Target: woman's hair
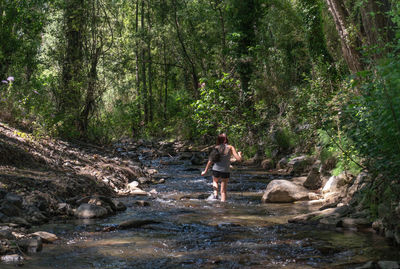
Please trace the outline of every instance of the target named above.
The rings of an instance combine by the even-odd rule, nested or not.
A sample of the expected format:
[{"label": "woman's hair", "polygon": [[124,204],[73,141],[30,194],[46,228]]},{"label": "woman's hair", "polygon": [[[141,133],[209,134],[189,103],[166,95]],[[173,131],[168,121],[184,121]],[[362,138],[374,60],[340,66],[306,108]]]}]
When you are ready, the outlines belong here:
[{"label": "woman's hair", "polygon": [[228,144],[228,139],[226,134],[225,133],[221,133],[223,134],[218,135],[217,140],[217,145],[226,144]]}]

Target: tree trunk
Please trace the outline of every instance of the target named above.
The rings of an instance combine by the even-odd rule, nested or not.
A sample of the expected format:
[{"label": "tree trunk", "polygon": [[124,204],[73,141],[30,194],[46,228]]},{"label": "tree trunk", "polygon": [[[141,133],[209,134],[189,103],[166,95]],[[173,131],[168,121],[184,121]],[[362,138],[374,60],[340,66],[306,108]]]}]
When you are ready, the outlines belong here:
[{"label": "tree trunk", "polygon": [[[380,49],[384,49],[385,45],[393,41],[394,35],[393,28],[393,24],[389,17],[388,17],[387,13],[391,8],[391,3],[387,0],[369,0],[364,2],[364,3],[361,7],[361,15],[363,27],[362,26],[363,33],[366,38],[366,42],[368,46],[373,47],[375,46]],[[384,50],[378,50],[373,52],[373,57],[375,60],[381,58],[383,54]]]},{"label": "tree trunk", "polygon": [[149,117],[149,121],[152,122],[153,120],[153,101],[152,76],[152,66],[151,61],[152,63],[151,46],[151,31],[150,10],[150,4],[148,1],[147,20],[148,27],[147,44],[147,48],[148,56],[147,60],[148,64],[148,89],[149,95],[148,99]]},{"label": "tree trunk", "polygon": [[195,64],[189,55],[186,48],[181,32],[177,15],[176,5],[176,1],[174,1],[174,21],[177,34],[179,43],[180,43],[184,56],[188,63],[190,67],[191,77],[192,75],[192,81],[193,85],[192,85],[194,92],[194,97],[198,99],[199,94],[198,91],[199,81],[196,69]]},{"label": "tree trunk", "polygon": [[[64,13],[65,25],[65,31],[66,45],[64,59],[62,66],[62,77],[61,81],[63,92],[60,97],[60,113],[72,113],[74,114],[79,113],[79,109],[81,96],[80,86],[83,81],[82,69],[83,63],[83,31],[85,23],[84,0],[67,0]],[[78,119],[79,115],[75,115],[76,119]]]},{"label": "tree trunk", "polygon": [[352,40],[349,34],[349,30],[352,24],[349,21],[349,13],[346,8],[344,4],[343,0],[325,0],[328,6],[330,13],[332,14],[335,25],[340,38],[343,56],[351,72],[355,73],[363,70],[363,65],[361,59],[361,55],[357,48],[361,45],[361,41],[355,36],[356,40]]},{"label": "tree trunk", "polygon": [[[146,50],[145,46],[142,46],[141,54],[142,68],[142,92],[143,96],[144,116],[144,122],[146,125],[149,121],[148,104],[147,79],[146,74]],[[145,31],[144,8],[144,0],[142,0],[141,5],[141,27],[143,33]]]},{"label": "tree trunk", "polygon": [[[135,66],[136,64],[135,73],[136,94],[140,97],[140,67],[139,62],[140,64],[139,44],[138,40],[136,37],[135,42],[135,55],[136,59]],[[139,29],[139,0],[136,1],[135,18],[135,32],[136,36],[138,35]],[[136,134],[136,124],[135,119],[132,119],[132,136],[134,137]],[[142,110],[140,102],[139,101],[139,105],[138,110],[140,111]],[[139,122],[142,121],[141,117],[140,119],[139,117]]]}]

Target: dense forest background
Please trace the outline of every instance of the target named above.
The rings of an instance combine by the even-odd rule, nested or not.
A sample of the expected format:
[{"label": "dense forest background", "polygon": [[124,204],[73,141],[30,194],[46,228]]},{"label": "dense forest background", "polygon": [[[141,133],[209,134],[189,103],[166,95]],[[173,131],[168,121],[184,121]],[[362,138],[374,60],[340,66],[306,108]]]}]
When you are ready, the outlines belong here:
[{"label": "dense forest background", "polygon": [[184,139],[202,143],[213,143],[216,133],[226,132],[233,143],[249,158],[259,156],[277,161],[280,157],[291,154],[307,153],[325,161],[335,160],[333,173],[367,171],[376,177],[375,186],[366,196],[372,211],[378,214],[380,203],[384,201],[390,209],[399,198],[400,144],[400,3],[394,0],[158,0],[1,0],[0,8],[0,120],[32,132],[36,137],[45,136],[79,139],[105,143],[125,137],[142,138]]}]

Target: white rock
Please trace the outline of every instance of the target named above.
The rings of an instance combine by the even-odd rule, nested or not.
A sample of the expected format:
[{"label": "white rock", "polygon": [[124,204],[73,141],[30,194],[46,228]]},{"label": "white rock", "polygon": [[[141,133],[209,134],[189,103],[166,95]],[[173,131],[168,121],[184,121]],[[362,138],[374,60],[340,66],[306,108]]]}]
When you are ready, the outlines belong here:
[{"label": "white rock", "polygon": [[262,202],[276,202],[285,203],[308,199],[308,190],[302,186],[297,185],[290,181],[286,180],[272,180],[268,185],[264,194],[262,198]]}]

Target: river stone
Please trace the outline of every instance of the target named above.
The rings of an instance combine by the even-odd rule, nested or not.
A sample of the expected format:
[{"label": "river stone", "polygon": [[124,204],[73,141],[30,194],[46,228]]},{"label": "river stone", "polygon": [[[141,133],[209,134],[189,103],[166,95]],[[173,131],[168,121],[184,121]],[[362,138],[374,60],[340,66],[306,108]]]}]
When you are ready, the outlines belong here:
[{"label": "river stone", "polygon": [[289,223],[302,223],[307,222],[314,219],[315,220],[319,220],[323,218],[331,217],[333,218],[337,218],[341,215],[336,212],[337,209],[335,208],[334,208],[323,209],[325,210],[316,211],[300,215],[298,215],[288,220]]},{"label": "river stone", "polygon": [[197,152],[193,154],[190,160],[193,165],[202,165],[204,162],[204,158],[202,154]]},{"label": "river stone", "polygon": [[271,202],[284,203],[288,203],[301,200],[308,200],[308,190],[301,186],[295,184],[287,180],[272,180],[268,185],[264,194],[262,198],[262,202]]},{"label": "river stone", "polygon": [[280,159],[277,164],[277,168],[280,169],[284,169],[286,168],[288,163],[288,158],[286,157],[284,157]]},{"label": "river stone", "polygon": [[20,196],[13,193],[7,193],[7,195],[3,198],[7,201],[13,204],[19,208],[22,208],[23,200]]},{"label": "river stone", "polygon": [[8,226],[4,226],[0,228],[0,239],[4,239],[11,240],[15,239],[15,237],[12,233],[12,232]]},{"label": "river stone", "polygon": [[288,168],[290,173],[295,174],[300,174],[309,170],[310,165],[311,167],[312,162],[312,158],[305,156],[302,156],[294,158],[288,162]]},{"label": "river stone", "polygon": [[371,227],[371,223],[368,219],[364,218],[342,218],[342,227],[349,228],[367,228]]},{"label": "river stone", "polygon": [[21,214],[21,209],[13,203],[7,200],[4,200],[2,204],[1,203],[0,211],[7,216],[11,217],[18,216]]},{"label": "river stone", "polygon": [[1,261],[5,263],[17,263],[23,261],[24,259],[21,255],[17,254],[13,254],[11,255],[7,255],[1,256]]},{"label": "river stone", "polygon": [[266,170],[270,170],[274,168],[274,163],[272,159],[264,159],[261,163],[261,167]]},{"label": "river stone", "polygon": [[31,225],[25,218],[19,217],[11,217],[9,220],[10,223],[9,226],[11,225],[13,227],[21,227],[30,228],[31,226]]},{"label": "river stone", "polygon": [[119,211],[125,211],[127,209],[126,205],[122,202],[117,200],[112,199],[113,202],[116,210]]},{"label": "river stone", "polygon": [[384,269],[399,269],[400,267],[400,266],[399,262],[395,261],[378,261],[377,263],[379,268]]},{"label": "river stone", "polygon": [[139,182],[137,181],[133,181],[131,182],[127,185],[128,190],[129,189],[134,189],[138,188],[139,184]]},{"label": "river stone", "polygon": [[342,189],[346,184],[346,175],[343,173],[337,176],[331,176],[324,186],[323,185],[322,193],[335,192],[340,192]]},{"label": "river stone", "polygon": [[84,203],[79,206],[76,211],[75,214],[78,218],[99,218],[108,215],[108,212],[106,208],[92,204],[86,204]]},{"label": "river stone", "polygon": [[192,157],[192,153],[190,152],[182,152],[179,157],[180,160],[190,160]]},{"label": "river stone", "polygon": [[42,240],[40,237],[33,237],[35,238],[30,238],[21,240],[17,243],[20,248],[25,251],[29,253],[36,253],[42,250],[43,245]]},{"label": "river stone", "polygon": [[155,224],[160,223],[159,221],[149,220],[132,219],[123,222],[118,225],[118,228],[123,229],[135,228],[139,228],[145,225],[150,224]]},{"label": "river stone", "polygon": [[94,196],[90,198],[90,200],[86,203],[91,204],[106,208],[109,213],[112,213],[116,211],[116,207],[113,200],[111,198],[104,196]]},{"label": "river stone", "polygon": [[147,196],[148,193],[146,191],[139,189],[133,189],[135,190],[131,190],[128,192],[132,195],[145,196]]},{"label": "river stone", "polygon": [[59,239],[58,238],[55,234],[53,234],[48,232],[42,231],[38,231],[32,234],[33,235],[39,237],[42,239],[44,243],[51,243]]},{"label": "river stone", "polygon": [[147,201],[142,200],[138,200],[134,202],[134,204],[142,207],[149,206],[150,206],[150,203]]},{"label": "river stone", "polygon": [[316,162],[311,168],[310,172],[308,173],[307,178],[304,183],[303,186],[307,188],[308,189],[315,190],[320,188],[322,184],[320,172],[319,173],[320,167],[320,162]]}]

